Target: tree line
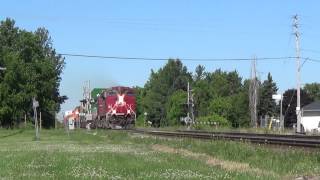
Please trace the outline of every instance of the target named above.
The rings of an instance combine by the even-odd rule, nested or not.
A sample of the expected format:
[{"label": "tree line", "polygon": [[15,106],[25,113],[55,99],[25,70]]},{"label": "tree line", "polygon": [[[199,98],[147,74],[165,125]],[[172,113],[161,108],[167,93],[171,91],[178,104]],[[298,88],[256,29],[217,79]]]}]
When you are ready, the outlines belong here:
[{"label": "tree line", "polygon": [[64,58],[57,54],[54,48],[48,31],[44,28],[39,28],[33,32],[26,31],[15,26],[15,21],[8,18],[0,23],[0,67],[4,67],[7,69],[0,72],[0,127],[13,127],[22,121],[26,115],[28,121],[32,121],[33,112],[32,109],[32,98],[35,97],[40,103],[39,109],[42,113],[43,125],[45,127],[50,127],[54,125],[54,114],[60,110],[60,104],[64,102],[67,98],[66,96],[60,96],[59,87],[61,79],[61,74],[65,65]]},{"label": "tree line", "polygon": [[[250,125],[249,92],[250,79],[243,79],[236,70],[228,72],[218,69],[211,72],[206,70],[204,66],[200,65],[191,73],[179,59],[169,59],[167,63],[157,71],[152,70],[149,78],[144,87],[136,87],[137,97],[137,114],[140,121],[149,120],[155,127],[181,125],[180,118],[187,115],[187,83],[191,84],[194,103],[194,114],[196,119],[200,121],[214,121],[224,126],[245,127]],[[59,89],[61,78],[61,74],[65,65],[64,58],[55,51],[48,30],[39,27],[35,32],[26,31],[15,26],[15,21],[10,18],[0,22],[0,67],[6,67],[4,71],[0,70],[0,127],[13,127],[21,122],[25,115],[30,122],[33,116],[32,103],[33,96],[39,101],[44,127],[50,127],[54,125],[54,114],[60,110],[60,106],[68,97],[60,95]],[[278,89],[269,72],[266,80],[258,81],[259,87],[258,117],[279,115],[279,107],[272,98],[272,94],[276,94]],[[285,125],[289,127],[296,122],[295,108],[296,104],[296,98],[295,89],[289,89],[284,93],[283,108],[283,114],[285,118]],[[305,85],[301,92],[301,106],[305,105],[315,100],[320,100],[320,83],[312,83]]]},{"label": "tree line", "polygon": [[[233,127],[246,127],[250,126],[249,91],[250,79],[245,79],[240,76],[236,70],[228,72],[218,69],[211,72],[207,71],[204,66],[198,65],[193,73],[188,71],[186,66],[178,59],[169,59],[167,63],[157,71],[152,70],[149,78],[144,87],[137,87],[137,106],[138,121],[150,121],[154,127],[165,126],[172,126],[181,124],[180,118],[186,116],[188,110],[185,107],[187,103],[187,82],[191,84],[194,101],[194,112],[196,120],[201,121],[212,121],[217,122],[221,125]],[[257,106],[257,114],[258,118],[267,116],[270,117],[279,117],[280,106],[272,99],[272,94],[277,94],[278,88],[272,77],[271,73],[268,73],[267,79],[263,81],[258,81],[259,86],[258,91],[259,100]],[[284,93],[283,100],[283,112],[286,127],[291,127],[296,121],[295,109],[296,105],[296,98],[295,89],[289,89]],[[320,83],[313,83],[311,84],[306,84],[301,91],[301,105],[303,106],[315,100],[320,100]]]}]

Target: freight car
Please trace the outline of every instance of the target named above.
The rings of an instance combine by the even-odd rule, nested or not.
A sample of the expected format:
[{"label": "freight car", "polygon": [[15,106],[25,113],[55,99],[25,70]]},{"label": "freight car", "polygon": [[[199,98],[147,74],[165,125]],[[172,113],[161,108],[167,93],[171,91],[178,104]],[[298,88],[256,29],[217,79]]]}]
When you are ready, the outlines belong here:
[{"label": "freight car", "polygon": [[136,119],[136,100],[133,88],[118,86],[116,87],[112,87],[104,90],[99,94],[98,94],[95,102],[96,104],[97,112],[91,124],[91,128],[96,128],[127,129],[133,127],[135,123]]}]

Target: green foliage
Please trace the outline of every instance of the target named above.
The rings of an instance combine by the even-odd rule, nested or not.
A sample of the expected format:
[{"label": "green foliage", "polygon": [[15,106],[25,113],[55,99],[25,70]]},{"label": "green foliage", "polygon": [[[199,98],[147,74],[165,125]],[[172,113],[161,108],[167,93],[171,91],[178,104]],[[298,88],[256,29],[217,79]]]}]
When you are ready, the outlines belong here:
[{"label": "green foliage", "polygon": [[167,109],[166,116],[167,114],[168,125],[172,126],[175,125],[179,125],[180,123],[180,117],[182,117],[186,116],[187,112],[187,109],[185,108],[187,97],[187,92],[186,92],[182,90],[177,90],[179,91],[174,92],[168,99],[166,106],[166,111]]},{"label": "green foliage", "polygon": [[54,112],[60,111],[60,104],[64,102],[67,98],[66,96],[60,96],[59,89],[61,78],[61,74],[64,67],[64,61],[62,57],[56,53],[54,48],[52,46],[52,41],[47,30],[43,28],[39,28],[34,32],[29,32],[15,27],[15,23],[12,19],[7,19],[1,22],[0,27],[0,66],[8,68],[4,71],[0,71],[0,126],[4,126],[9,127],[19,123],[24,115],[32,116],[32,97],[36,97],[40,105],[40,110],[42,113],[44,127],[49,127],[54,125]]},{"label": "green foliage", "polygon": [[197,81],[204,79],[205,75],[205,67],[201,65],[198,65],[195,70],[194,80]]},{"label": "green foliage", "polygon": [[242,84],[242,79],[236,71],[228,72],[223,71],[219,69],[211,73],[205,72],[201,74],[205,74],[205,78],[198,80],[194,83],[194,94],[196,113],[197,117],[208,116],[214,114],[216,114],[228,120],[233,127],[245,126],[249,126],[248,107],[248,87]]},{"label": "green foliage", "polygon": [[[243,81],[236,70],[229,72],[218,69],[212,72],[206,72],[204,66],[198,65],[192,77],[180,60],[174,60],[170,59],[167,64],[156,72],[152,70],[150,77],[144,88],[138,89],[139,91],[137,98],[138,107],[137,110],[140,115],[143,111],[148,113],[147,119],[153,123],[153,126],[169,126],[180,125],[179,118],[187,115],[187,109],[182,107],[186,100],[187,83],[190,82],[192,90],[192,94],[194,101],[194,112],[196,119],[214,116],[218,116],[228,121],[228,125],[235,127],[248,127],[250,123],[249,108],[249,86],[250,80]],[[274,115],[277,111],[275,103],[271,96],[277,92],[277,85],[273,82],[270,72],[267,80],[263,81],[260,91],[261,100],[258,109],[260,115]]]},{"label": "green foliage", "polygon": [[275,116],[277,111],[276,106],[275,100],[272,99],[272,95],[277,93],[278,88],[277,87],[275,81],[274,83],[270,73],[268,73],[268,79],[263,82],[261,87],[260,90],[260,96],[258,108],[258,115],[260,116],[264,116],[266,115],[271,116]]},{"label": "green foliage", "polygon": [[151,71],[151,75],[147,83],[145,84],[143,98],[142,102],[143,110],[148,113],[147,119],[152,122],[153,126],[159,127],[160,126],[164,126],[168,125],[167,109],[166,105],[171,96],[174,92],[178,90],[182,90],[186,91],[187,87],[187,83],[192,80],[191,75],[187,70],[187,69],[182,63],[179,59],[175,60],[169,59],[167,63],[164,67],[159,69],[157,72]]},{"label": "green foliage", "polygon": [[311,83],[309,84],[310,83],[306,84],[305,85],[303,89],[313,100],[320,101],[320,83]]},{"label": "green foliage", "polygon": [[224,117],[214,113],[212,115],[199,117],[197,120],[199,122],[212,122],[216,123],[217,126],[222,127],[230,127],[231,125],[230,121],[229,121]]},{"label": "green foliage", "polygon": [[143,111],[143,100],[145,96],[145,95],[144,91],[145,92],[143,88],[137,86],[135,87],[134,88],[135,93],[134,91],[136,98],[136,106],[137,104],[136,110],[136,114],[138,118],[141,116],[143,116],[144,112]]},{"label": "green foliage", "polygon": [[238,93],[239,92],[240,92],[242,85],[241,80],[242,82],[242,79],[238,74],[236,71],[229,72],[223,71],[220,69],[219,69],[212,73],[208,73],[206,79],[208,80],[210,87],[209,87],[211,92],[210,92],[212,97],[226,96],[230,96]]},{"label": "green foliage", "polygon": [[232,111],[229,113],[231,114],[230,117],[229,117],[233,127],[248,127],[250,122],[249,111],[249,102],[247,92],[243,91],[241,91],[236,95],[232,96]]},{"label": "green foliage", "polygon": [[188,74],[186,67],[182,65],[181,60],[169,60],[167,64],[156,72],[152,71],[149,80],[143,89],[139,89],[139,94],[137,98],[138,108],[138,114],[144,112],[148,113],[147,119],[152,122],[154,126],[180,125],[179,118],[187,115],[187,109],[182,105],[186,103],[187,82],[190,82],[193,91],[192,92],[194,103],[195,114],[196,118],[204,118],[214,116],[218,116],[228,121],[228,123],[234,127],[245,127],[249,125],[249,117],[248,84],[242,83],[242,79],[236,71],[227,72],[220,69],[213,72],[206,72],[204,66],[198,65],[192,80],[190,72]]},{"label": "green foliage", "polygon": [[217,114],[223,117],[228,118],[233,108],[232,101],[232,97],[230,96],[226,97],[218,97],[214,99],[210,102],[210,106],[209,107],[212,113]]},{"label": "green foliage", "polygon": [[135,125],[137,127],[145,127],[146,126],[145,121],[145,119],[143,115],[141,115],[137,117]]},{"label": "green foliage", "polygon": [[248,97],[245,93],[241,92],[235,95],[224,97],[218,97],[212,100],[210,104],[211,114],[216,114],[228,120],[230,124],[234,127],[245,126],[245,127],[249,125],[248,108],[248,106],[243,106],[248,104]]},{"label": "green foliage", "polygon": [[93,90],[92,88],[91,94],[91,98],[95,101],[97,101],[98,94],[99,96],[100,94],[101,93],[105,90],[107,89],[104,88],[94,88]]},{"label": "green foliage", "polygon": [[[290,129],[293,125],[293,124],[297,122],[296,110],[297,102],[297,93],[296,89],[287,89],[283,95],[283,111],[285,127],[290,127]],[[301,101],[300,99],[301,107],[302,107],[312,102],[313,101],[311,97],[305,91],[301,89],[300,91],[300,95]]]},{"label": "green foliage", "polygon": [[201,79],[199,80],[194,82],[193,88],[193,92],[195,108],[195,112],[196,116],[205,116],[209,114],[210,110],[208,107],[209,107],[210,100],[212,99],[212,96],[210,92],[210,87],[209,83],[207,79]]}]

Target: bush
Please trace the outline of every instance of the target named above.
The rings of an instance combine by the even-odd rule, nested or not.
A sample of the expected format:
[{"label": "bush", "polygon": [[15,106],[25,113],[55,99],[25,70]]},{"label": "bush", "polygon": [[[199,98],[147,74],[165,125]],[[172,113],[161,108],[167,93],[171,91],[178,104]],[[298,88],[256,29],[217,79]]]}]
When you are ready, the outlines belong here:
[{"label": "bush", "polygon": [[143,127],[145,126],[144,122],[145,124],[144,120],[145,122],[145,117],[143,115],[139,115],[136,120],[135,126],[138,127]]},{"label": "bush", "polygon": [[231,125],[229,121],[225,118],[216,114],[211,114],[213,115],[205,116],[197,118],[197,122],[212,122],[217,124],[218,126],[223,127],[229,127]]}]

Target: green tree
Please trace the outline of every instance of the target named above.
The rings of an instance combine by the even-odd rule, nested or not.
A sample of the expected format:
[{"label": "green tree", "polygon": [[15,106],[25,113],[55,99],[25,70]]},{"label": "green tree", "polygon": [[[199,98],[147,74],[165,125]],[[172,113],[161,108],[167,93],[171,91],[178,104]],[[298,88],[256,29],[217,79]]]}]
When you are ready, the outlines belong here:
[{"label": "green tree", "polygon": [[201,65],[198,65],[195,70],[194,80],[197,81],[202,80],[205,76],[205,67]]},{"label": "green tree", "polygon": [[277,111],[277,107],[275,102],[276,101],[272,99],[272,95],[277,93],[278,88],[277,87],[275,82],[274,82],[270,73],[268,73],[267,81],[266,79],[262,84],[261,89],[260,87],[260,92],[258,108],[258,116],[263,116],[267,115],[269,116],[273,116],[275,115]]},{"label": "green tree", "polygon": [[320,83],[313,82],[315,83],[305,84],[305,85],[303,89],[305,91],[306,91],[307,94],[314,100],[320,101]]},{"label": "green tree", "polygon": [[[297,101],[297,94],[296,89],[287,89],[283,95],[283,111],[285,127],[292,127],[294,123],[298,122],[297,121],[296,111]],[[301,89],[300,93],[300,97],[301,107],[307,105],[313,101],[311,97],[305,91]]]},{"label": "green tree", "polygon": [[202,66],[198,66],[196,71],[197,75],[200,71],[202,75],[203,73],[204,78],[198,80],[196,79],[194,83],[194,96],[195,102],[196,116],[205,116],[209,115],[211,110],[209,107],[210,101],[215,98],[231,96],[236,94],[240,92],[242,88],[242,79],[236,71],[228,72],[223,71],[219,69],[211,73],[207,72],[202,72],[201,67]]},{"label": "green tree", "polygon": [[249,111],[249,103],[248,96],[247,92],[243,89],[238,93],[237,94],[232,96],[232,109],[229,116],[231,123],[233,127],[248,127],[250,122]]},{"label": "green tree", "polygon": [[230,114],[233,108],[232,101],[232,97],[230,96],[226,97],[219,97],[212,99],[212,100],[209,107],[211,111],[210,111],[211,113],[210,114],[214,113],[227,119],[230,119]]},{"label": "green tree", "polygon": [[213,72],[206,72],[204,66],[198,65],[193,76],[193,81],[191,75],[183,65],[180,60],[169,60],[167,64],[156,72],[152,70],[149,80],[144,86],[141,100],[137,101],[141,103],[142,111],[148,113],[148,120],[152,122],[154,126],[169,125],[178,125],[180,117],[186,116],[186,109],[184,109],[182,105],[186,102],[187,83],[190,82],[194,99],[194,107],[196,119],[209,120],[218,119],[223,125],[232,125],[233,127],[248,126],[250,121],[249,116],[249,107],[248,92],[249,86],[248,80],[243,82],[237,71],[226,72],[218,69]]},{"label": "green tree", "polygon": [[137,86],[135,87],[134,88],[136,100],[136,111],[137,123],[141,125],[142,125],[146,122],[143,121],[145,120],[144,118],[144,114],[143,101],[145,97],[145,92],[144,88],[142,88]]},{"label": "green tree", "polygon": [[242,83],[242,79],[236,71],[226,72],[219,69],[211,73],[205,72],[200,72],[206,76],[202,79],[194,81],[194,90],[195,104],[196,114],[197,118],[205,117],[215,115],[217,115],[226,119],[235,127],[242,126],[247,126],[249,121],[248,114],[248,88],[245,88]]},{"label": "green tree", "polygon": [[168,107],[165,106],[170,98],[170,97],[175,91],[180,90],[187,91],[187,85],[188,81],[192,81],[191,74],[187,70],[187,69],[182,63],[179,59],[174,60],[170,58],[167,63],[164,67],[159,69],[157,72],[151,71],[151,75],[148,81],[145,85],[145,97],[143,101],[143,105],[144,111],[148,113],[148,120],[152,122],[154,126],[168,125],[168,121],[166,113]]},{"label": "green tree", "polygon": [[187,113],[186,103],[187,99],[187,92],[180,89],[180,90],[175,91],[168,99],[166,106],[166,113],[168,121],[168,125],[179,125],[180,123],[180,117],[185,117]]},{"label": "green tree", "polygon": [[230,93],[228,78],[228,73],[219,69],[214,72],[209,74],[207,77],[208,83],[209,81],[210,91],[210,95],[212,98],[222,96],[228,96]]},{"label": "green tree", "polygon": [[239,93],[242,87],[242,79],[236,71],[228,72],[220,70],[222,69],[217,69],[217,70],[211,73],[206,73],[206,78],[204,79],[208,82],[210,90],[210,96],[212,97],[216,97],[223,96],[221,97],[233,95]]},{"label": "green tree", "polygon": [[210,115],[216,114],[228,120],[230,124],[234,127],[238,127],[241,126],[241,127],[250,125],[249,124],[248,107],[248,98],[247,94],[243,91],[242,91],[237,94],[230,96],[222,97],[218,97],[212,100],[210,104]]},{"label": "green tree", "polygon": [[212,98],[210,92],[210,87],[209,83],[206,79],[202,79],[194,82],[193,90],[195,109],[195,116],[197,117],[204,116],[208,115],[210,111],[209,106],[211,98]]},{"label": "green tree", "polygon": [[31,116],[33,112],[31,98],[36,97],[40,105],[40,110],[42,113],[44,127],[49,127],[54,125],[54,112],[60,111],[60,104],[66,100],[67,96],[60,96],[59,87],[61,79],[61,75],[64,65],[64,60],[60,55],[56,54],[55,50],[52,45],[52,41],[47,30],[40,28],[33,32],[29,32],[15,27],[15,20],[7,19],[0,23],[0,66],[4,66],[8,69],[4,72],[1,72],[0,77],[0,120],[1,126],[12,126],[20,121],[24,114]]}]

